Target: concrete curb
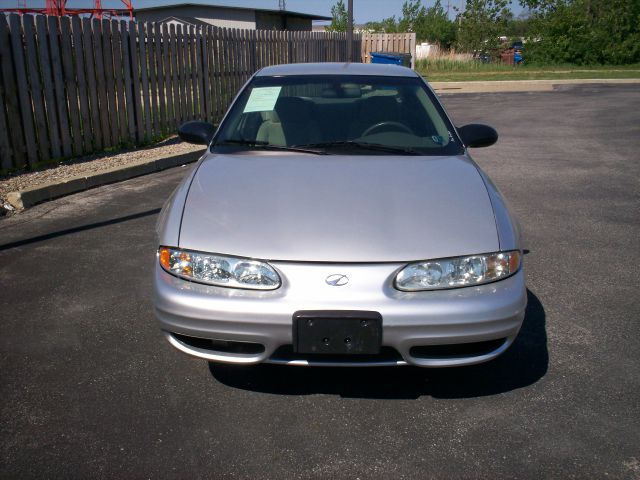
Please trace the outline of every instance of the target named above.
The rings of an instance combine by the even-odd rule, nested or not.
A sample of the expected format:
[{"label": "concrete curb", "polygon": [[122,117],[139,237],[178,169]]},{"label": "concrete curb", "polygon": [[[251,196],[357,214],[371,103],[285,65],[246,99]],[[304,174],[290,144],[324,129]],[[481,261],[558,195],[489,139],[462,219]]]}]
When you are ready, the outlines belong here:
[{"label": "concrete curb", "polygon": [[545,80],[516,80],[482,81],[436,82],[429,82],[432,87],[438,94],[461,93],[518,92],[549,91],[553,91],[556,86],[563,85],[596,84],[636,84],[640,83],[640,79],[632,78],[627,79],[567,79]]},{"label": "concrete curb", "polygon": [[7,199],[18,211],[39,203],[100,186],[121,181],[197,161],[204,151],[195,151],[177,155],[144,161],[97,172],[90,175],[74,177],[60,182],[52,182],[35,186],[24,190],[7,193]]}]

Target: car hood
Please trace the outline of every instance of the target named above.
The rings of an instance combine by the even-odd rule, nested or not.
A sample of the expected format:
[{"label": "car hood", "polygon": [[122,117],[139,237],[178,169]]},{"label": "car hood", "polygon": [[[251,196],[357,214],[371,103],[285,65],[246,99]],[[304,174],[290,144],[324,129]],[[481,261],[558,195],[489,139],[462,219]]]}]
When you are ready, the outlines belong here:
[{"label": "car hood", "polygon": [[199,167],[188,193],[181,225],[179,244],[181,248],[271,260],[329,262],[386,262],[407,261],[497,251],[499,247],[494,214],[485,185],[475,165],[467,157],[362,156],[318,155],[265,152],[258,155],[210,155]]}]

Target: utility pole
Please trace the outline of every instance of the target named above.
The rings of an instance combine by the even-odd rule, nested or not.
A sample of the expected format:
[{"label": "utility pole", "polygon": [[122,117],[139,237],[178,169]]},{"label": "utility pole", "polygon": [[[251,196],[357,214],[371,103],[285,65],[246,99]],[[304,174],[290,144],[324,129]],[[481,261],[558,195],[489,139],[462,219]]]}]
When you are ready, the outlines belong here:
[{"label": "utility pole", "polygon": [[347,56],[348,62],[353,62],[353,0],[348,0],[348,12],[347,27],[346,31],[347,35]]}]

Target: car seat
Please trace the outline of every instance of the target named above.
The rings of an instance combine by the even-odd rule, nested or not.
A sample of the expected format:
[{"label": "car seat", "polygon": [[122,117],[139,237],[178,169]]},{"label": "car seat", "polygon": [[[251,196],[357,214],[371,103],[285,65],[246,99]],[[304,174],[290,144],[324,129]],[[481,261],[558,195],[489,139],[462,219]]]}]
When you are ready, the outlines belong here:
[{"label": "car seat", "polygon": [[273,114],[260,127],[257,134],[257,141],[265,141],[270,144],[284,146],[300,145],[320,142],[322,139],[319,126],[313,117],[314,112],[312,103],[297,97],[282,97],[277,100]]}]

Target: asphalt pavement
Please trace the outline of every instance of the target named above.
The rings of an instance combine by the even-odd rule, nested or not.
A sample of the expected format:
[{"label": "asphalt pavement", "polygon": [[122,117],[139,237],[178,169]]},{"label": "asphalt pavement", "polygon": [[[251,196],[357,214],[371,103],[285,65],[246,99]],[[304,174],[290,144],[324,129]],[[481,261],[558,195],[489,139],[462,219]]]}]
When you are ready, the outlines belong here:
[{"label": "asphalt pavement", "polygon": [[522,225],[526,239],[525,264],[530,301],[523,329],[516,343],[499,359],[479,366],[439,370],[407,368],[365,369],[314,369],[270,366],[236,367],[209,364],[176,351],[162,338],[151,309],[151,275],[154,257],[154,224],[161,205],[190,167],[177,168],[61,198],[0,221],[0,478],[271,478],[275,479],[320,478],[615,478],[640,479],[640,308],[638,256],[640,247],[640,91],[637,85],[560,86],[551,92],[443,95],[443,100],[456,124],[485,121],[501,133],[498,144],[472,153],[509,200]]}]

